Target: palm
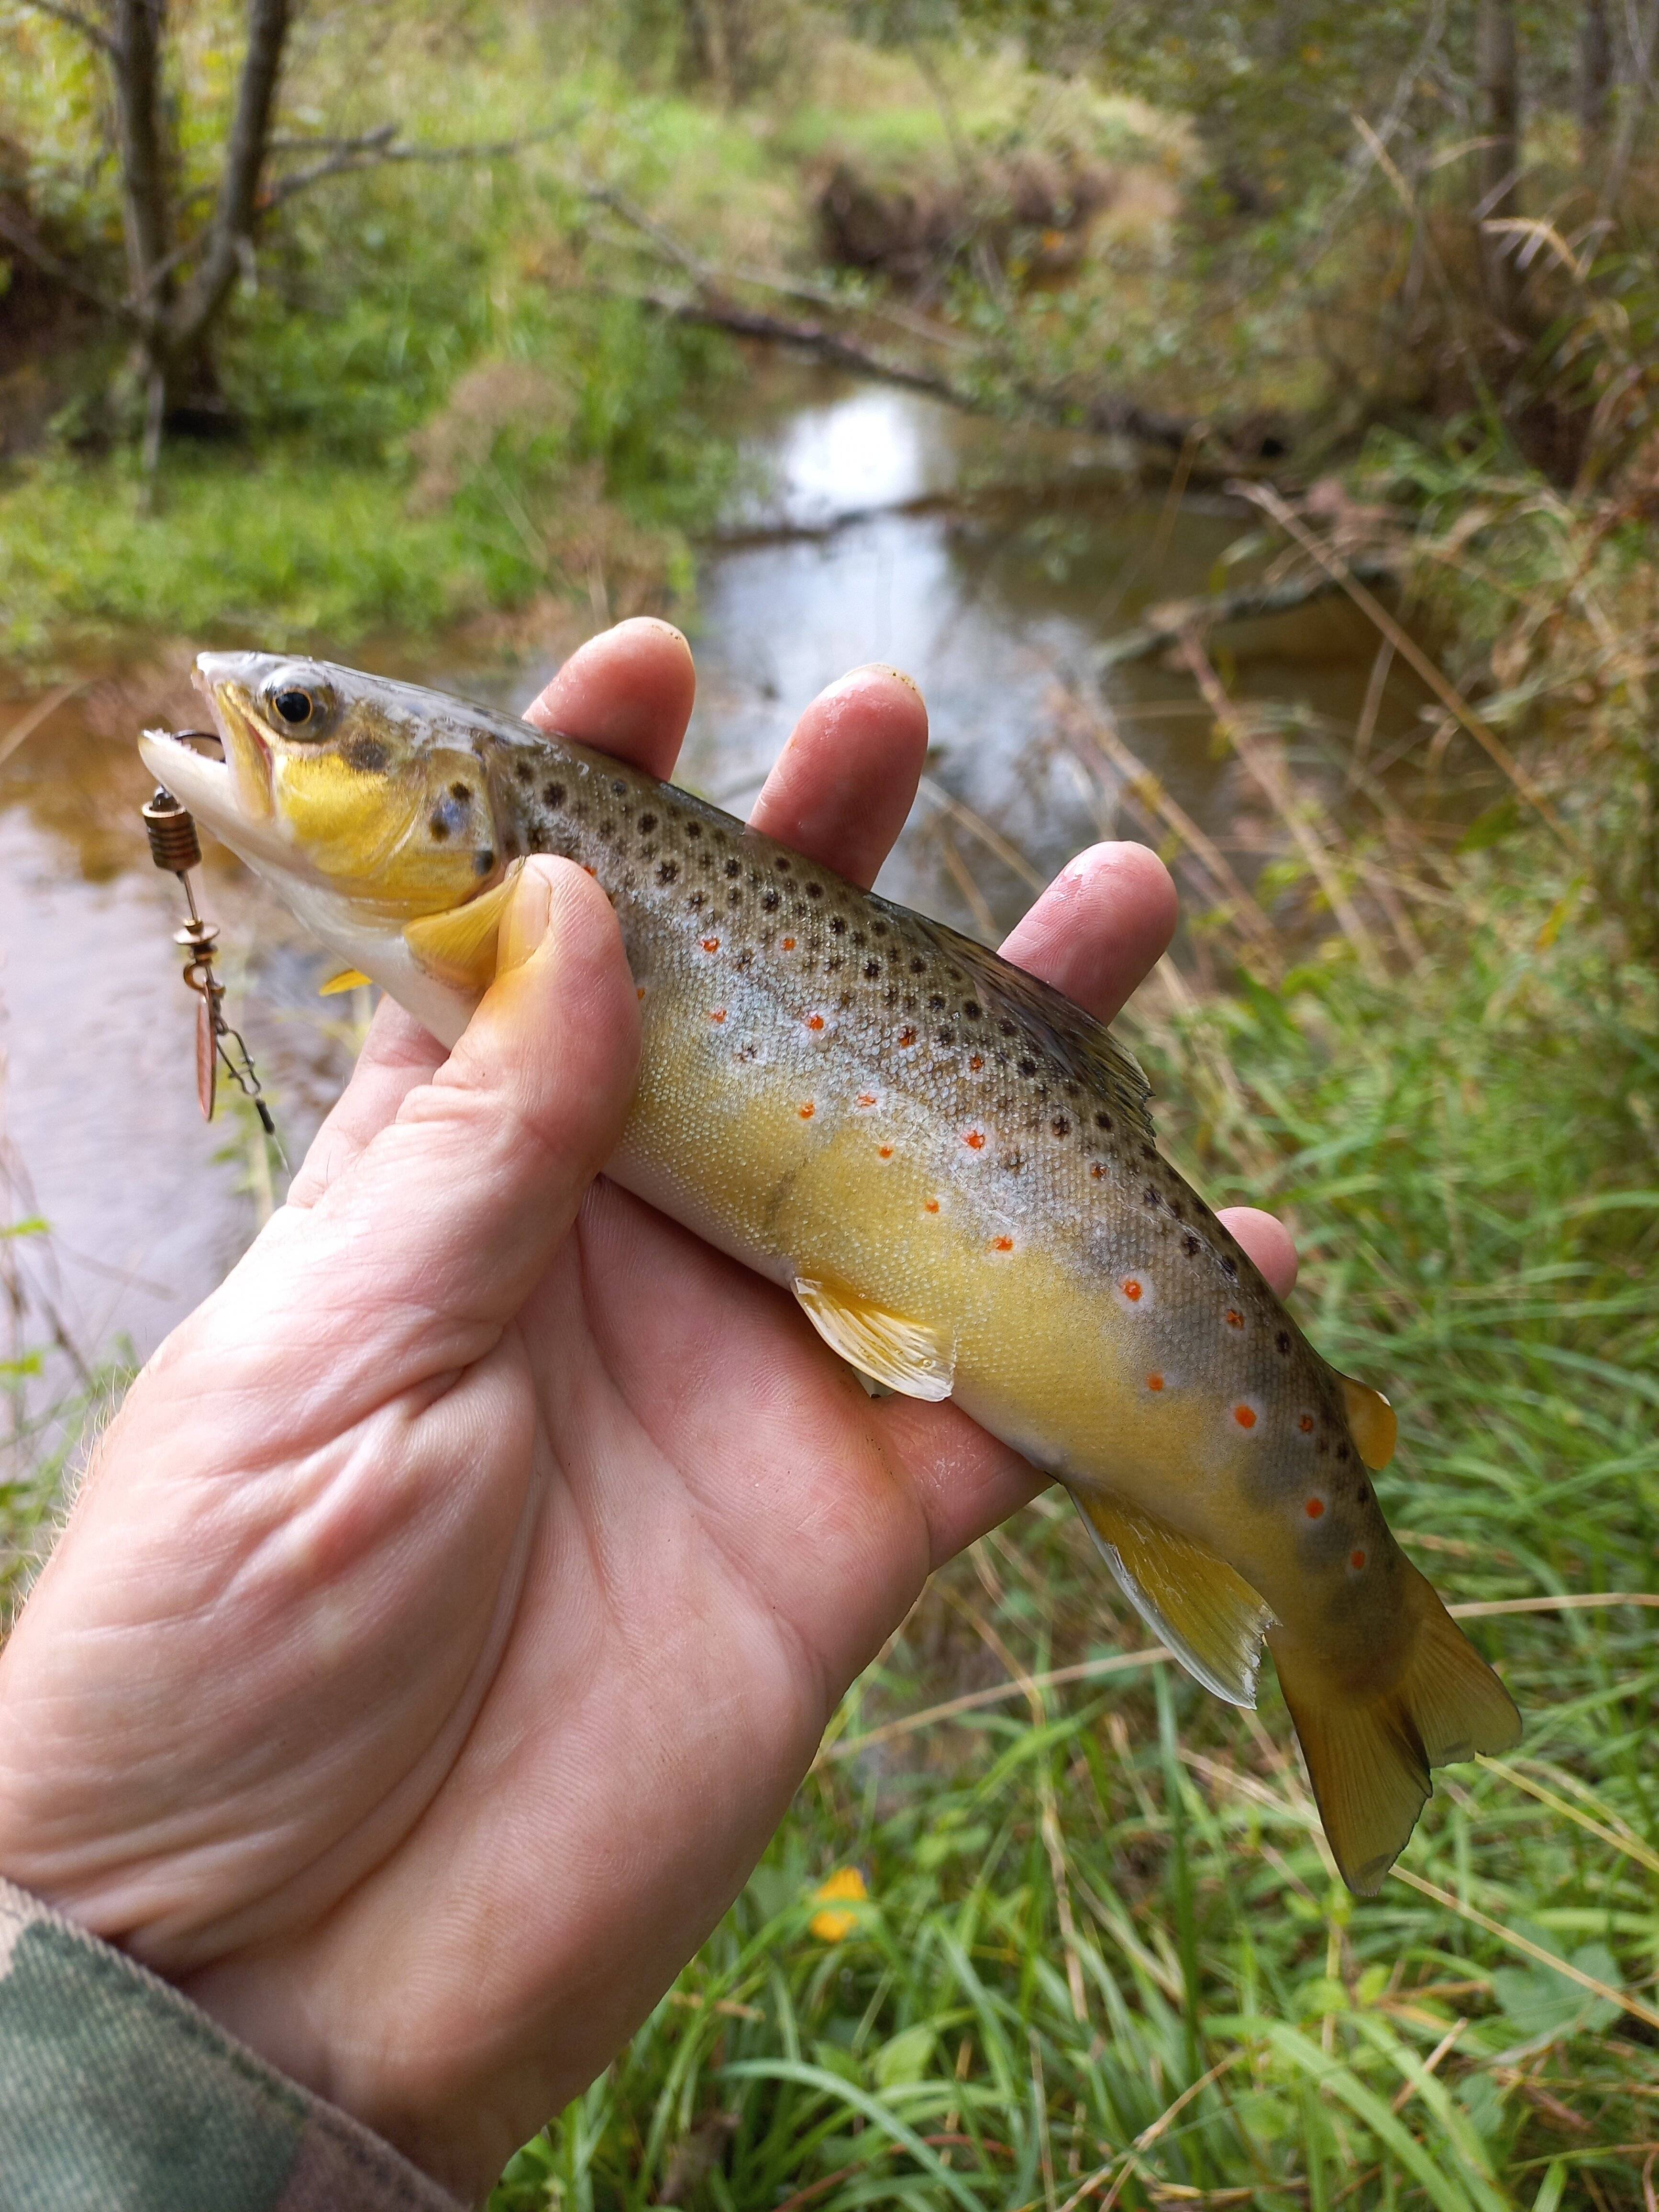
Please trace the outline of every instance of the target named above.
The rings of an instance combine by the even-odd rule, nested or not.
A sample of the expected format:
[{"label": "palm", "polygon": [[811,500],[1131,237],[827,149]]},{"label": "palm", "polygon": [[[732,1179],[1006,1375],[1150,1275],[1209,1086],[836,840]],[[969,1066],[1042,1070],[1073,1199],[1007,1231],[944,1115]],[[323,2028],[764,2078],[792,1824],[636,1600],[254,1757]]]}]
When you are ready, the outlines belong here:
[{"label": "palm", "polygon": [[[490,1185],[519,1172],[501,1099],[467,1074],[472,1030],[451,1063],[395,1009],[384,1008],[358,1072],[271,1231],[138,1385],[0,1672],[0,1866],[150,1959],[276,2063],[343,2102],[458,2186],[486,2185],[515,2143],[602,2067],[735,1894],[799,1784],[836,1700],[911,1604],[929,1570],[1030,1493],[1031,1472],[951,1407],[871,1402],[782,1295],[603,1180],[580,1194],[625,1102],[633,999],[601,925],[567,991],[582,1002],[581,1065],[547,1149],[568,1139],[562,1218],[502,1206]],[[909,803],[926,736],[919,700],[874,672],[810,709],[756,811],[768,830],[868,881]],[[1168,884],[1151,856],[1122,848],[1093,874],[1060,880],[1019,932],[1018,956],[1107,1013],[1168,935]],[[548,720],[667,773],[690,704],[684,651],[653,625],[629,625],[575,657],[543,704]]]}]

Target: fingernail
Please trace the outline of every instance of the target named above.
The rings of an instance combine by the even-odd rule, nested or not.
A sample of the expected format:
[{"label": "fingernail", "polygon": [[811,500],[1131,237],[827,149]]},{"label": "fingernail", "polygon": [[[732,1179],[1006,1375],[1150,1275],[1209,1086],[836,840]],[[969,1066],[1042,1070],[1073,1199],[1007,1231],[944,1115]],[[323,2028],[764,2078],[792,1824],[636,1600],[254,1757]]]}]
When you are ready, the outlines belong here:
[{"label": "fingernail", "polygon": [[502,974],[528,960],[546,937],[550,923],[552,881],[550,870],[544,862],[534,859],[521,865],[518,880],[506,906],[499,933],[496,974]]}]

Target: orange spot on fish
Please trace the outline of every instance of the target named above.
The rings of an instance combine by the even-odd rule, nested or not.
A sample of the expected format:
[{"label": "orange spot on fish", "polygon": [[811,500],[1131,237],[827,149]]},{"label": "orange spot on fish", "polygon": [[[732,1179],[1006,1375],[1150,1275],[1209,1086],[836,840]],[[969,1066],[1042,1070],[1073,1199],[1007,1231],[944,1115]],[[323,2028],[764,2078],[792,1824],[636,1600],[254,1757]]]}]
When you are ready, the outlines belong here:
[{"label": "orange spot on fish", "polygon": [[1243,1329],[1244,1323],[1243,1314],[1235,1309],[1229,1309],[1224,1316],[1226,1325],[1236,1329]]},{"label": "orange spot on fish", "polygon": [[1103,1179],[1106,1170],[1104,1164],[1099,1162],[1095,1162],[1091,1167],[1091,1176],[1096,1179]]},{"label": "orange spot on fish", "polygon": [[976,1054],[969,1056],[969,1066],[971,1070],[976,1072],[982,1069],[984,1064],[982,1056]]},{"label": "orange spot on fish", "polygon": [[781,949],[785,951],[792,951],[795,949],[797,940],[792,937],[786,937],[781,941]]},{"label": "orange spot on fish", "polygon": [[1362,1549],[1356,1549],[1350,1554],[1350,1565],[1356,1572],[1363,1570],[1366,1564],[1367,1553]]},{"label": "orange spot on fish", "polygon": [[1011,1251],[1013,1248],[1013,1240],[1010,1237],[1004,1236],[994,1240],[994,1249],[1000,1252]]},{"label": "orange spot on fish", "polygon": [[727,1016],[727,1010],[722,1007],[710,1011],[709,1019],[717,1024],[723,1024]]},{"label": "orange spot on fish", "polygon": [[1301,1432],[1304,1434],[1311,1433],[1316,1426],[1312,1414],[1304,1413],[1299,1419],[1298,1426]]},{"label": "orange spot on fish", "polygon": [[815,1115],[815,1102],[809,1101],[803,1103],[799,1109],[799,1117],[805,1120],[810,1120]]},{"label": "orange spot on fish", "polygon": [[963,1141],[969,1148],[976,1151],[982,1149],[986,1141],[984,1134],[977,1130],[970,1130],[964,1134]]},{"label": "orange spot on fish", "polygon": [[824,1017],[821,1014],[816,1012],[807,1017],[805,1025],[812,1032],[821,1031],[824,1026]]},{"label": "orange spot on fish", "polygon": [[636,1000],[642,1001],[646,995],[645,987],[636,987]]},{"label": "orange spot on fish", "polygon": [[867,1109],[874,1107],[878,1102],[877,1095],[866,1092],[857,1095],[856,1104],[861,1109]]},{"label": "orange spot on fish", "polygon": [[711,937],[702,939],[702,948],[705,952],[712,954],[720,950],[720,939]]},{"label": "orange spot on fish", "polygon": [[894,1147],[890,1145],[884,1145],[878,1148],[878,1156],[884,1159],[889,1159],[893,1156]]},{"label": "orange spot on fish", "polygon": [[1305,1515],[1310,1519],[1316,1520],[1322,1517],[1326,1509],[1324,1500],[1317,1496],[1307,1499],[1304,1508]]},{"label": "orange spot on fish", "polygon": [[908,1027],[900,1033],[898,1042],[902,1048],[908,1048],[914,1045],[916,1040],[916,1030]]},{"label": "orange spot on fish", "polygon": [[1146,1379],[1146,1386],[1151,1391],[1160,1392],[1164,1389],[1164,1378],[1161,1373],[1149,1374]]},{"label": "orange spot on fish", "polygon": [[936,1199],[931,1199],[925,1202],[924,1210],[932,1214],[937,1214],[939,1210],[939,1201]]},{"label": "orange spot on fish", "polygon": [[1246,1430],[1249,1430],[1256,1425],[1257,1416],[1254,1409],[1246,1404],[1239,1404],[1233,1408],[1234,1418],[1238,1425]]},{"label": "orange spot on fish", "polygon": [[1139,1302],[1143,1295],[1143,1286],[1140,1281],[1132,1277],[1124,1279],[1121,1285],[1124,1295],[1131,1303]]}]

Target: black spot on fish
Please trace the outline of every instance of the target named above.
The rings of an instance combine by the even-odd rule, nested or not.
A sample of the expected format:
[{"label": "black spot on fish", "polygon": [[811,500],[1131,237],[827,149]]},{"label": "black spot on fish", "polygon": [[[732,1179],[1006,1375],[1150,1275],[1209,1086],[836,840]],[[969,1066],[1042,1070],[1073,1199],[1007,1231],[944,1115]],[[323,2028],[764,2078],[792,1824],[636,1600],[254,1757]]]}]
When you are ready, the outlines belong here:
[{"label": "black spot on fish", "polygon": [[565,787],[558,781],[550,781],[544,786],[543,795],[544,801],[549,807],[556,810],[562,806],[565,798]]},{"label": "black spot on fish", "polygon": [[1000,1165],[1006,1170],[1012,1173],[1018,1173],[1023,1166],[1023,1157],[1018,1150],[1009,1152],[1001,1157]]},{"label": "black spot on fish", "polygon": [[665,860],[659,866],[656,872],[657,881],[665,885],[672,884],[677,879],[679,871],[678,862],[672,860]]},{"label": "black spot on fish", "polygon": [[611,781],[611,788],[614,797],[622,798],[627,795],[628,787],[624,781],[615,779]]},{"label": "black spot on fish", "polygon": [[1230,1279],[1237,1279],[1239,1272],[1237,1261],[1231,1255],[1223,1254],[1220,1259],[1220,1265],[1223,1271]]},{"label": "black spot on fish", "polygon": [[389,748],[380,740],[368,735],[359,735],[348,740],[342,747],[342,757],[349,767],[362,773],[369,774],[381,772],[386,766],[390,757]]},{"label": "black spot on fish", "polygon": [[815,882],[809,882],[805,887],[806,895],[810,899],[819,900],[823,896],[823,889],[821,884]]},{"label": "black spot on fish", "polygon": [[1335,1455],[1339,1463],[1346,1463],[1352,1455],[1350,1447],[1345,1443],[1339,1446]]},{"label": "black spot on fish", "polygon": [[1095,1114],[1095,1125],[1099,1129],[1109,1131],[1113,1127],[1112,1117],[1103,1111]]},{"label": "black spot on fish", "polygon": [[1356,1504],[1363,1508],[1370,1503],[1371,1493],[1368,1485],[1362,1481],[1356,1492]]},{"label": "black spot on fish", "polygon": [[774,865],[777,871],[781,872],[788,872],[792,864],[787,857],[781,854],[776,857]]},{"label": "black spot on fish", "polygon": [[770,911],[775,910],[781,902],[781,893],[775,888],[769,888],[763,897],[763,904],[766,910]]},{"label": "black spot on fish", "polygon": [[953,1046],[955,1040],[955,1032],[948,1028],[943,1028],[937,1034],[938,1042],[942,1047],[948,1048]]},{"label": "black spot on fish", "polygon": [[725,865],[725,873],[729,878],[737,876],[740,871],[740,863],[736,858],[727,860]]},{"label": "black spot on fish", "polygon": [[1288,1356],[1291,1349],[1291,1340],[1288,1332],[1280,1330],[1275,1337],[1275,1346],[1281,1355]]},{"label": "black spot on fish", "polygon": [[459,781],[450,783],[449,791],[450,797],[464,807],[470,806],[472,794],[467,784],[463,781]]},{"label": "black spot on fish", "polygon": [[873,957],[866,960],[863,966],[863,973],[866,979],[874,979],[879,976],[881,970],[881,963],[878,958]]},{"label": "black spot on fish", "polygon": [[878,919],[872,924],[872,934],[878,938],[882,937],[888,933],[888,926],[884,921]]},{"label": "black spot on fish", "polygon": [[962,1010],[963,1018],[970,1021],[977,1021],[981,1018],[981,1008],[975,1000],[970,1000],[963,1004]]},{"label": "black spot on fish", "polygon": [[641,836],[647,836],[657,828],[657,816],[648,811],[640,817],[638,827]]},{"label": "black spot on fish", "polygon": [[1029,1055],[1021,1058],[1017,1063],[1018,1072],[1021,1076],[1028,1078],[1034,1076],[1036,1071],[1036,1062]]},{"label": "black spot on fish", "polygon": [[481,878],[488,876],[493,870],[495,865],[495,855],[493,850],[484,848],[475,854],[473,863],[475,873]]},{"label": "black spot on fish", "polygon": [[520,784],[527,786],[532,779],[533,769],[530,762],[520,760],[514,763],[514,773],[515,779]]},{"label": "black spot on fish", "polygon": [[1052,1131],[1056,1138],[1063,1139],[1069,1135],[1071,1127],[1070,1121],[1063,1115],[1055,1117],[1051,1123]]},{"label": "black spot on fish", "polygon": [[1200,1249],[1200,1239],[1196,1236],[1189,1232],[1183,1236],[1182,1242],[1183,1250],[1188,1256],[1195,1256]]},{"label": "black spot on fish", "polygon": [[909,972],[914,975],[920,975],[925,973],[927,963],[922,959],[915,957],[908,963]]},{"label": "black spot on fish", "polygon": [[442,842],[447,841],[450,834],[450,824],[441,807],[434,811],[429,817],[428,825],[430,835],[435,842]]},{"label": "black spot on fish", "polygon": [[830,922],[830,933],[839,936],[845,933],[846,927],[845,919],[838,914],[832,916]]},{"label": "black spot on fish", "polygon": [[684,834],[688,839],[695,841],[701,838],[702,832],[702,825],[695,820],[685,823]]},{"label": "black spot on fish", "polygon": [[930,995],[928,1002],[930,1009],[936,1012],[943,1010],[946,1003],[945,999],[943,994],[936,994]]}]

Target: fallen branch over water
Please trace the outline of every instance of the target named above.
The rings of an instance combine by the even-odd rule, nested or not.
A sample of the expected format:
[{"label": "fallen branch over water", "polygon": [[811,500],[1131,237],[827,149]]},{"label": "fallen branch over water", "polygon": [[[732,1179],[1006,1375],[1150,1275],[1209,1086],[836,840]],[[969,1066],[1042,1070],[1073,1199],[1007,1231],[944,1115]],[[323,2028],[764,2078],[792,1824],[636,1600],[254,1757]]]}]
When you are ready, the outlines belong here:
[{"label": "fallen branch over water", "polygon": [[[1340,579],[1322,568],[1275,583],[1247,585],[1225,592],[1164,603],[1149,609],[1140,623],[1108,640],[1096,654],[1096,666],[1102,670],[1146,658],[1166,645],[1176,644],[1189,631],[1291,610],[1346,588]],[[1348,563],[1349,574],[1364,582],[1391,580],[1398,574],[1399,562],[1392,556],[1375,556]]]}]

